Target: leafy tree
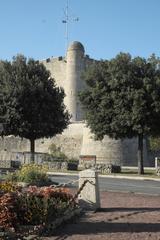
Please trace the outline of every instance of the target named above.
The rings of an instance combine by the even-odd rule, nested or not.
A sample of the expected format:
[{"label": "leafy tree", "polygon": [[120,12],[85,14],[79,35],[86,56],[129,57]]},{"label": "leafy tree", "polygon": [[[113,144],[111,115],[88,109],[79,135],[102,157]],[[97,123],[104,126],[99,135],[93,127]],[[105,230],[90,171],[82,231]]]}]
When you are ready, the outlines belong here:
[{"label": "leafy tree", "polygon": [[104,135],[108,135],[113,138],[120,139],[127,138],[138,137],[138,169],[139,174],[144,174],[143,161],[143,140],[144,136],[152,135],[154,136],[160,134],[160,129],[159,125],[160,119],[160,74],[159,59],[154,56],[147,60],[143,58],[137,57],[133,59],[130,54],[121,53],[109,61],[102,61],[91,67],[84,75],[88,88],[84,91],[80,93],[80,100],[84,107],[87,122],[91,129],[97,139],[102,139]]},{"label": "leafy tree", "polygon": [[1,103],[3,103],[0,107],[1,111],[1,115],[5,124],[4,127],[3,135],[13,135],[29,139],[31,147],[31,153],[34,153],[35,149],[35,140],[44,137],[51,137],[58,133],[62,133],[63,129],[67,127],[69,120],[70,116],[66,110],[63,102],[64,96],[64,92],[62,88],[56,87],[54,79],[50,77],[50,72],[45,69],[44,65],[32,59],[27,60],[24,56],[20,55],[14,57],[12,62],[5,61],[1,61],[0,66],[0,89]]}]

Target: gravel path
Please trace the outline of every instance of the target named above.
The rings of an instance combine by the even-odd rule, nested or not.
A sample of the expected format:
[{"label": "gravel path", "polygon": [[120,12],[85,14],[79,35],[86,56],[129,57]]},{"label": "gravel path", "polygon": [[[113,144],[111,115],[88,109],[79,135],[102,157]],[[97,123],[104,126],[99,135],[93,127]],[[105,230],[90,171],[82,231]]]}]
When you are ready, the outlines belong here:
[{"label": "gravel path", "polygon": [[101,192],[101,204],[102,208],[101,211],[94,213],[88,213],[76,222],[68,224],[58,229],[53,237],[47,238],[42,238],[45,240],[110,240],[160,240],[160,196],[152,196],[129,193],[102,192]]}]

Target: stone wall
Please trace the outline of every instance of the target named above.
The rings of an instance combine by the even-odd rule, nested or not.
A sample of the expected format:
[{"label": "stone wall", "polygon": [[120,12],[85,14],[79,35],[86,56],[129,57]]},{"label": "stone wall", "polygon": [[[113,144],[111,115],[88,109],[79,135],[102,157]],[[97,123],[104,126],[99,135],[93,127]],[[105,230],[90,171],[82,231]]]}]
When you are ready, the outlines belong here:
[{"label": "stone wall", "polygon": [[[137,166],[137,138],[132,139],[118,140],[112,139],[107,136],[101,141],[95,141],[93,136],[90,131],[83,122],[76,122],[71,124],[70,124],[66,130],[64,130],[63,134],[56,135],[55,137],[47,139],[46,138],[42,139],[36,140],[36,152],[42,152],[47,153],[49,147],[53,142],[63,152],[70,158],[80,159],[79,158],[80,155],[96,155],[96,159],[97,163],[101,163],[118,165],[125,166]],[[24,139],[17,138],[10,136],[0,140],[0,155],[3,155],[3,159],[6,158],[7,154],[10,159],[11,152],[18,152],[29,151],[30,146],[28,140]],[[147,151],[144,146],[144,166],[153,166],[155,154],[151,154],[147,155]],[[145,147],[145,141],[144,144]]]},{"label": "stone wall", "polygon": [[[36,140],[35,145],[36,152],[42,152],[46,153],[50,150],[48,150],[49,146],[53,143],[58,147],[70,158],[80,159],[79,158],[80,153],[81,149],[82,141],[83,126],[84,124],[80,122],[81,123],[74,123],[70,124],[68,128],[64,130],[63,134],[56,135],[55,137],[51,138],[47,138]],[[11,136],[3,138],[0,138],[0,156],[5,156],[5,160],[8,156],[9,160],[11,157],[11,152],[18,152],[29,151],[30,147],[30,142],[26,139],[22,139],[17,137]]]},{"label": "stone wall", "polygon": [[52,77],[55,79],[57,86],[63,87],[63,89],[65,85],[66,73],[66,62],[65,58],[59,57],[55,58],[51,57],[52,58],[49,58],[45,60],[41,61],[50,72]]}]

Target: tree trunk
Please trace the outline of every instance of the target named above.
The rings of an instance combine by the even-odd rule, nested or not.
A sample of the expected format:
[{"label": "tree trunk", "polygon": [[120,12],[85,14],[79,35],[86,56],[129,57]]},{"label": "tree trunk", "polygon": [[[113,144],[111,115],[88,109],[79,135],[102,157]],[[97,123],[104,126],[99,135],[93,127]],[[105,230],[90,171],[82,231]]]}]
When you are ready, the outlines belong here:
[{"label": "tree trunk", "polygon": [[34,163],[35,157],[34,159],[35,147],[35,139],[30,139],[30,145],[31,159],[31,163]]},{"label": "tree trunk", "polygon": [[138,137],[138,174],[144,174],[143,159],[143,134],[139,134]]}]

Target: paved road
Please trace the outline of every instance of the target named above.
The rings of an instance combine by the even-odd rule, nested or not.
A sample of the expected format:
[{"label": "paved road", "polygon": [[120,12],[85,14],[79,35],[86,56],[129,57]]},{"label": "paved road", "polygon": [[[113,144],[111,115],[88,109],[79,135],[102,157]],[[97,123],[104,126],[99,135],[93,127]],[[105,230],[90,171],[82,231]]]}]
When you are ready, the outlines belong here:
[{"label": "paved road", "polygon": [[[125,179],[109,178],[105,178],[99,177],[99,183],[101,192],[102,191],[115,191],[130,192],[146,194],[153,195],[160,195],[160,182],[156,181],[146,180],[135,180]],[[53,177],[52,175],[52,180],[56,182],[63,183],[69,182],[73,180],[78,180],[78,176],[76,176],[54,175]],[[75,183],[73,186],[73,187],[77,187],[79,183]]]}]

